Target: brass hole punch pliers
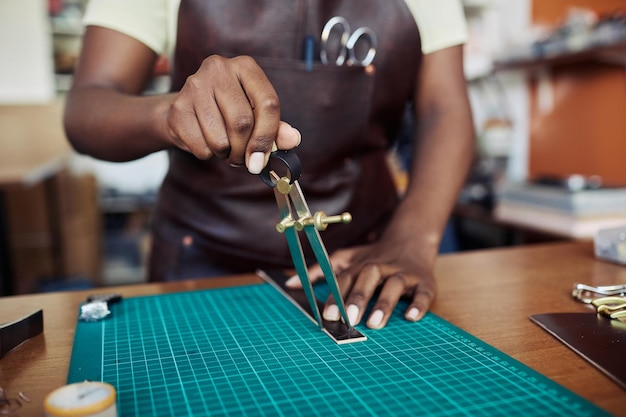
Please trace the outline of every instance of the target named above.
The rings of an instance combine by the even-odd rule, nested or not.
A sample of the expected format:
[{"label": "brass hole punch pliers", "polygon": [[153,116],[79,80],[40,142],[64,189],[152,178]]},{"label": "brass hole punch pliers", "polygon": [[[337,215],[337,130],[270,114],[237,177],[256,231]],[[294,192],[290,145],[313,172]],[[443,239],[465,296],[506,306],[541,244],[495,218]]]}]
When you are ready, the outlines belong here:
[{"label": "brass hole punch pliers", "polygon": [[578,283],[574,285],[572,292],[573,298],[586,304],[589,304],[596,308],[597,313],[616,320],[626,320],[626,284],[621,284],[605,286],[594,286]]},{"label": "brass hole punch pliers", "polygon": [[[339,310],[341,317],[347,328],[347,334],[341,334],[341,340],[364,338],[350,323],[335,274],[319,232],[325,230],[330,223],[348,223],[352,220],[350,213],[345,213],[335,216],[329,216],[321,211],[311,214],[298,181],[301,173],[301,165],[300,160],[294,151],[275,150],[271,154],[269,162],[260,174],[261,178],[274,192],[281,219],[276,226],[277,231],[285,234],[294,266],[301,283],[317,325],[332,336],[338,342],[338,338],[326,329],[313,291],[313,287],[308,274],[306,262],[299,239],[298,232],[304,232],[323,273],[331,294]],[[279,175],[276,171],[285,171],[284,175]]]},{"label": "brass hole punch pliers", "polygon": [[601,297],[593,300],[591,304],[596,308],[597,313],[604,315],[612,319],[621,320],[626,319],[626,298],[614,296],[609,296],[605,297]]}]

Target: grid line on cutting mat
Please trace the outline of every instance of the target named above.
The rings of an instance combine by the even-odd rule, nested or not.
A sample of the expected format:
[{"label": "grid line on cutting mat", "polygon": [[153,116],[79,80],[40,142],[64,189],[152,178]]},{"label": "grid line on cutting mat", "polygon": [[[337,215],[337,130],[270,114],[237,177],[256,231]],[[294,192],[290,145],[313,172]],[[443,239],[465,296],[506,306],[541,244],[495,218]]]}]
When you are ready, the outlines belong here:
[{"label": "grid line on cutting mat", "polygon": [[360,327],[368,341],[339,345],[333,341],[269,284],[131,298],[113,305],[111,318],[95,323],[78,322],[67,382],[102,379],[117,388],[119,417],[133,416],[320,415],[362,416],[366,415],[491,416],[549,416],[563,414],[574,416],[608,415],[585,400],[431,313],[418,323],[407,323],[402,316],[402,306],[398,307],[386,328],[375,331]]}]

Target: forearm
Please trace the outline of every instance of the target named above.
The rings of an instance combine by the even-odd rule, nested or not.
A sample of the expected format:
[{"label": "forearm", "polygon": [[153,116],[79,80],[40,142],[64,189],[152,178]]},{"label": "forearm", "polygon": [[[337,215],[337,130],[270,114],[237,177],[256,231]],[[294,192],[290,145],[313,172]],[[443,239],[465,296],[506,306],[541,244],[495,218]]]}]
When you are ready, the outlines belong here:
[{"label": "forearm", "polygon": [[436,258],[445,226],[474,156],[475,142],[471,110],[467,93],[467,87],[463,71],[463,51],[461,45],[441,50],[424,56],[421,69],[417,76],[415,96],[416,118],[418,122],[418,130],[415,140],[414,153],[407,191],[383,237],[389,241],[403,242],[408,256],[419,256],[420,263],[432,266]]},{"label": "forearm", "polygon": [[423,117],[417,135],[408,188],[386,232],[387,237],[404,241],[411,247],[407,250],[425,257],[426,262],[435,262],[444,229],[457,198],[458,193],[464,182],[474,154],[474,133],[469,106],[465,100],[460,101],[443,109],[433,109],[430,115]]},{"label": "forearm", "polygon": [[83,86],[70,92],[67,99],[64,120],[65,128],[69,141],[78,152],[109,161],[126,161],[136,159],[170,146],[166,124],[166,115],[173,95],[138,96],[122,93],[110,88],[95,86]]}]

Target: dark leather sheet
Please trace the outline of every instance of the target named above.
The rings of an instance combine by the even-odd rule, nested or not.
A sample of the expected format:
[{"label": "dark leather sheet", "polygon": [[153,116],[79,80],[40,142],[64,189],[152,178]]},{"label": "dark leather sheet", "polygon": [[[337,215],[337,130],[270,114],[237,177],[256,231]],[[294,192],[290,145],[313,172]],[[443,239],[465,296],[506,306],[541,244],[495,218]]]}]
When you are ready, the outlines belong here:
[{"label": "dark leather sheet", "polygon": [[558,339],[608,376],[626,390],[626,323],[625,323],[592,313],[553,313],[533,315],[530,319]]}]

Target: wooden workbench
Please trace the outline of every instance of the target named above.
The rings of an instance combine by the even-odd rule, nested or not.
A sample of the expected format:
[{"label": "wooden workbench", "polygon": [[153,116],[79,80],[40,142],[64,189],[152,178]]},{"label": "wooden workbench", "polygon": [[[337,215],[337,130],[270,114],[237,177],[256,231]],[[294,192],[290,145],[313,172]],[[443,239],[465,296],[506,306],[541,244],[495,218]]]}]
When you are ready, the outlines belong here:
[{"label": "wooden workbench", "polygon": [[[439,296],[432,310],[442,317],[615,415],[626,416],[626,392],[599,371],[529,320],[530,315],[539,313],[588,311],[588,307],[574,302],[569,293],[574,283],[581,282],[596,285],[626,283],[626,267],[594,260],[591,242],[557,243],[462,253],[442,256],[438,262],[436,270],[439,284]],[[47,393],[64,384],[66,380],[79,303],[91,292],[78,291],[0,298],[0,322],[9,322],[40,308],[44,310],[44,333],[21,345],[0,360],[0,384],[8,394],[15,396],[21,391],[33,401],[23,407],[24,415],[42,415],[42,400]],[[140,295],[156,294],[259,282],[253,274],[216,279],[157,284],[149,284],[103,289],[103,292],[118,291],[126,297]]]}]

